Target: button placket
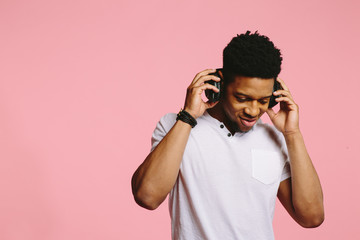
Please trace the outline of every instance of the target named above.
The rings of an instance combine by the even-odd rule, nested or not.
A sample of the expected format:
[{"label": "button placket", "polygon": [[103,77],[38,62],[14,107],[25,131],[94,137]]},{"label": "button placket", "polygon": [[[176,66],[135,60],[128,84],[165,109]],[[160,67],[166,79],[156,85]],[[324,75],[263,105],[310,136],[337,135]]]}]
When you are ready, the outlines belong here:
[{"label": "button placket", "polygon": [[227,130],[229,129],[226,129],[224,124],[222,122],[219,126],[226,135],[227,137],[231,138],[232,136],[232,134]]}]

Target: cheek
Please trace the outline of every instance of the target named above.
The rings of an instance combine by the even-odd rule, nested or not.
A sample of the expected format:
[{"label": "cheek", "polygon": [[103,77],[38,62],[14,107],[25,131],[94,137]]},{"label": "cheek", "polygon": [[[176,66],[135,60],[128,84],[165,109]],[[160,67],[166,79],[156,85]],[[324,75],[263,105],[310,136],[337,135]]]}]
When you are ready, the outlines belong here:
[{"label": "cheek", "polygon": [[260,108],[260,111],[263,112],[265,112],[268,108],[269,104],[264,104],[266,105],[262,105]]},{"label": "cheek", "polygon": [[237,115],[239,113],[244,109],[244,104],[242,103],[240,103],[237,101],[233,102],[230,102],[227,106],[229,114],[230,112],[233,115]]},{"label": "cheek", "polygon": [[261,115],[265,113],[268,108],[267,104],[266,106],[264,106],[260,107],[260,111],[259,115]]}]

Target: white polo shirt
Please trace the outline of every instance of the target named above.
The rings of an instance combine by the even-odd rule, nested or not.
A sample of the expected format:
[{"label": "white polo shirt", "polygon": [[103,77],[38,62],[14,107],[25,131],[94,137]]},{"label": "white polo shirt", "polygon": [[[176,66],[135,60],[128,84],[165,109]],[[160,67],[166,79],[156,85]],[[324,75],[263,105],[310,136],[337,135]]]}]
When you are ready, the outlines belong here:
[{"label": "white polo shirt", "polygon": [[[191,130],[180,167],[178,178],[173,188],[169,194],[169,207],[172,229],[172,239],[191,240],[203,239],[216,240],[238,239],[251,240],[267,240],[274,239],[272,224],[277,193],[280,181],[290,177],[290,167],[285,140],[282,134],[272,126],[259,120],[249,132],[245,133],[237,132],[232,136],[224,124],[211,116],[205,111],[204,115],[197,119],[198,125]],[[169,113],[161,118],[152,135],[152,151],[161,140],[169,131],[176,122],[176,113]]]}]

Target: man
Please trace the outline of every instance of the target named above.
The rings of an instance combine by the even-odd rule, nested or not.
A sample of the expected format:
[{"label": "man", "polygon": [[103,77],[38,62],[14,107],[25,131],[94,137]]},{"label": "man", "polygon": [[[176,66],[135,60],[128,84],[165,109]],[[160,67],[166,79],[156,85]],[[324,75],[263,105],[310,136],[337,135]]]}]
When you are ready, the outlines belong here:
[{"label": "man", "polygon": [[[172,221],[172,239],[244,239],[249,240],[274,239],[272,225],[276,196],[293,219],[303,227],[310,228],[319,226],[324,220],[323,196],[319,179],[307,151],[299,127],[299,114],[298,107],[284,81],[276,77],[280,73],[282,60],[281,53],[267,37],[248,31],[233,38],[223,51],[223,71],[219,71],[219,77],[214,76],[215,69],[207,69],[197,74],[188,88],[184,108],[178,115],[170,113],[161,118],[152,136],[152,151],[135,172],[132,179],[132,187],[135,200],[140,206],[149,209],[156,209],[169,193],[169,208]],[[220,100],[216,102],[204,102],[200,96],[205,89],[220,93]],[[271,97],[280,104],[280,109],[277,113],[268,108]],[[266,112],[274,125],[264,124],[259,118]],[[220,82],[221,90],[206,81],[210,80]],[[273,92],[274,81],[278,81],[282,89]]]}]

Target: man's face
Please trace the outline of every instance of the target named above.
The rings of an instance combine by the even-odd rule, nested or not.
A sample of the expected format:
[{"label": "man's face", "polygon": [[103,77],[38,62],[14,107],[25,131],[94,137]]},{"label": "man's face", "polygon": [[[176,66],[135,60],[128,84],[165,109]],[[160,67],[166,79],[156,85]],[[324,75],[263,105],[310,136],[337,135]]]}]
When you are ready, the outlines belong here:
[{"label": "man's face", "polygon": [[227,119],[231,124],[233,126],[238,128],[242,132],[246,132],[250,130],[256,122],[268,108],[270,97],[271,97],[274,83],[274,78],[265,79],[261,78],[251,77],[236,76],[233,81],[226,86],[224,98],[222,100],[222,105]]}]

